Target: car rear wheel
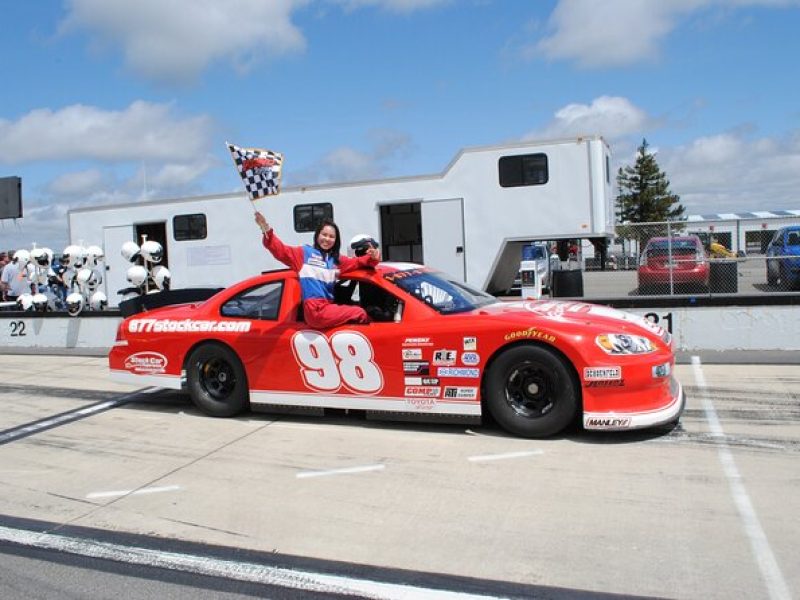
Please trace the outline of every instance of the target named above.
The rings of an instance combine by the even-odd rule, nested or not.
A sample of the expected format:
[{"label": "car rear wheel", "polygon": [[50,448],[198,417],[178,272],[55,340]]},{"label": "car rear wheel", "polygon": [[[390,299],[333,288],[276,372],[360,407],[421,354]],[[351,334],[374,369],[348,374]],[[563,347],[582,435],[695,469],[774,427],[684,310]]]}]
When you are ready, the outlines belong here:
[{"label": "car rear wheel", "polygon": [[186,364],[187,384],[193,402],[202,411],[209,415],[219,417],[229,417],[241,413],[248,405],[248,387],[245,371],[237,355],[228,347],[218,344],[203,344],[191,353]]},{"label": "car rear wheel", "polygon": [[511,348],[500,355],[491,366],[486,380],[487,406],[494,419],[506,430],[520,436],[532,438],[552,436],[563,430],[575,419],[580,404],[579,389],[566,361],[551,350],[540,346],[527,345]]}]

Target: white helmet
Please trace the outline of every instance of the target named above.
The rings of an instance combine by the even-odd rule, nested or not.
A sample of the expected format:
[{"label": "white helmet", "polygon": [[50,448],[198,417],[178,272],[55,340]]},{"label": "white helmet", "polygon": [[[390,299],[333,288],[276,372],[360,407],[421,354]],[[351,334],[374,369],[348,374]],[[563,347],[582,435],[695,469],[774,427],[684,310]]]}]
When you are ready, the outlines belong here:
[{"label": "white helmet", "polygon": [[96,266],[104,260],[104,253],[102,248],[96,245],[91,245],[86,250],[87,261],[90,266]]},{"label": "white helmet", "polygon": [[158,263],[162,260],[163,254],[163,248],[161,244],[156,241],[148,240],[141,245],[141,254],[147,262]]},{"label": "white helmet", "polygon": [[75,266],[75,261],[80,259],[81,253],[81,247],[74,245],[70,245],[63,250],[61,260],[61,264],[67,267],[71,266]]},{"label": "white helmet", "polygon": [[147,271],[144,266],[138,265],[134,265],[127,270],[126,277],[129,282],[135,286],[140,286],[144,284],[146,280],[148,275]]},{"label": "white helmet", "polygon": [[46,248],[34,248],[30,253],[31,263],[36,267],[41,267],[46,268],[50,266],[52,259],[52,251]]},{"label": "white helmet", "polygon": [[42,293],[38,293],[32,296],[32,302],[34,310],[39,311],[46,311],[48,306],[48,297]]},{"label": "white helmet", "polygon": [[78,273],[77,277],[79,285],[85,287],[89,292],[94,292],[102,282],[102,275],[99,270],[88,268],[83,268]]},{"label": "white helmet", "polygon": [[350,240],[348,251],[348,255],[358,257],[363,256],[370,247],[377,248],[379,247],[379,243],[371,236],[367,234],[358,234]]},{"label": "white helmet", "polygon": [[141,251],[139,245],[132,241],[128,241],[122,244],[121,251],[122,257],[131,262],[136,262],[140,255]]},{"label": "white helmet", "polygon": [[91,309],[97,311],[106,309],[108,303],[106,295],[102,292],[96,291],[91,297],[89,301]]},{"label": "white helmet", "polygon": [[80,287],[86,286],[92,276],[93,271],[89,268],[85,267],[78,270],[77,272],[76,281]]},{"label": "white helmet", "polygon": [[30,262],[31,258],[30,251],[23,249],[18,249],[14,254],[14,261],[19,265],[20,269],[24,269]]},{"label": "white helmet", "polygon": [[28,311],[32,309],[33,305],[33,296],[28,293],[24,293],[19,296],[16,301],[19,308],[24,311]]},{"label": "white helmet", "polygon": [[156,286],[160,290],[170,290],[170,282],[171,274],[167,267],[160,265],[157,266],[152,269],[152,276]]},{"label": "white helmet", "polygon": [[77,316],[82,310],[84,306],[84,298],[82,294],[76,292],[69,294],[66,298],[66,304],[68,313],[72,316]]}]

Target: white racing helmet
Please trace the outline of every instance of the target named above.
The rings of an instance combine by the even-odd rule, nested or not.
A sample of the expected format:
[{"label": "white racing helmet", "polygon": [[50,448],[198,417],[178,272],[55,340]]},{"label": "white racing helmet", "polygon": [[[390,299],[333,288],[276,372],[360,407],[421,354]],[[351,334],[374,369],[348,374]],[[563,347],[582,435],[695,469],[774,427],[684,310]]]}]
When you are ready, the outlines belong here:
[{"label": "white racing helmet", "polygon": [[170,290],[170,284],[171,272],[165,267],[160,265],[153,268],[152,273],[153,279],[158,290]]},{"label": "white racing helmet", "polygon": [[31,261],[31,255],[29,251],[24,249],[18,249],[14,254],[14,261],[18,264],[20,269],[24,269]]},{"label": "white racing helmet", "polygon": [[69,245],[63,250],[61,258],[61,264],[66,267],[70,267],[75,266],[75,262],[81,254],[81,247],[74,245]]},{"label": "white racing helmet", "polygon": [[102,248],[96,245],[92,245],[86,248],[87,263],[89,267],[97,266],[97,265],[104,260],[104,253]]},{"label": "white racing helmet", "polygon": [[34,248],[30,253],[30,259],[32,264],[36,267],[47,268],[51,265],[53,256],[52,251],[48,248]]},{"label": "white racing helmet", "polygon": [[153,263],[160,263],[163,257],[163,248],[161,244],[152,240],[147,240],[141,246],[141,254],[146,261]]},{"label": "white racing helmet", "polygon": [[134,265],[127,270],[126,277],[129,282],[133,285],[138,287],[144,284],[148,276],[147,269],[140,265]]},{"label": "white racing helmet", "polygon": [[122,244],[121,251],[122,256],[128,261],[132,263],[136,262],[140,255],[141,251],[139,245],[132,241],[127,241]]},{"label": "white racing helmet", "polygon": [[33,308],[34,310],[43,312],[47,310],[49,301],[47,296],[42,293],[38,293],[32,296],[32,300]]},{"label": "white racing helmet", "polygon": [[351,256],[359,257],[365,255],[367,251],[370,247],[379,248],[379,244],[373,237],[366,234],[358,234],[350,240],[348,254]]},{"label": "white racing helmet", "polygon": [[66,304],[68,313],[72,316],[77,316],[83,310],[85,302],[82,294],[75,292],[70,294],[66,298]]},{"label": "white racing helmet", "polygon": [[16,301],[18,306],[20,310],[27,311],[32,310],[33,306],[33,296],[28,293],[24,293],[19,296]]},{"label": "white racing helmet", "polygon": [[93,310],[98,311],[103,310],[108,306],[108,301],[106,296],[103,292],[97,291],[92,294],[92,295],[89,301],[90,307]]}]

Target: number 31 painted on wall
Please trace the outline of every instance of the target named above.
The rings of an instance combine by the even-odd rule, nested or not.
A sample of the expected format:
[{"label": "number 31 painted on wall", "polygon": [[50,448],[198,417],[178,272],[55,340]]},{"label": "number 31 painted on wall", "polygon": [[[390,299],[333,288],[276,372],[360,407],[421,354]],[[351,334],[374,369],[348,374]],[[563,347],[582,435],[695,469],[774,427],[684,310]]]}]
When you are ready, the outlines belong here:
[{"label": "number 31 painted on wall", "polygon": [[294,334],[292,338],[292,348],[296,359],[300,367],[305,384],[312,389],[323,391],[335,391],[343,386],[353,392],[363,394],[374,394],[381,390],[384,382],[381,371],[373,360],[374,354],[370,343],[362,334],[351,331],[336,332],[329,338],[318,331],[306,330]]}]

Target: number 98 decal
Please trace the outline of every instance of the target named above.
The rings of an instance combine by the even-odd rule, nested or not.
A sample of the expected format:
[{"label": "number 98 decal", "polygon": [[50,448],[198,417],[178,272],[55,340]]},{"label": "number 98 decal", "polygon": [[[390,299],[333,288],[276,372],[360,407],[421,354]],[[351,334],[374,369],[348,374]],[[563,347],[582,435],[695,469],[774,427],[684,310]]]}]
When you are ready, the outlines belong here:
[{"label": "number 98 decal", "polygon": [[317,331],[309,330],[295,333],[292,339],[292,348],[307,387],[322,391],[335,391],[343,386],[355,393],[364,394],[375,394],[383,388],[383,376],[377,364],[373,361],[374,353],[370,343],[362,334],[350,331],[335,332],[330,338]]}]

